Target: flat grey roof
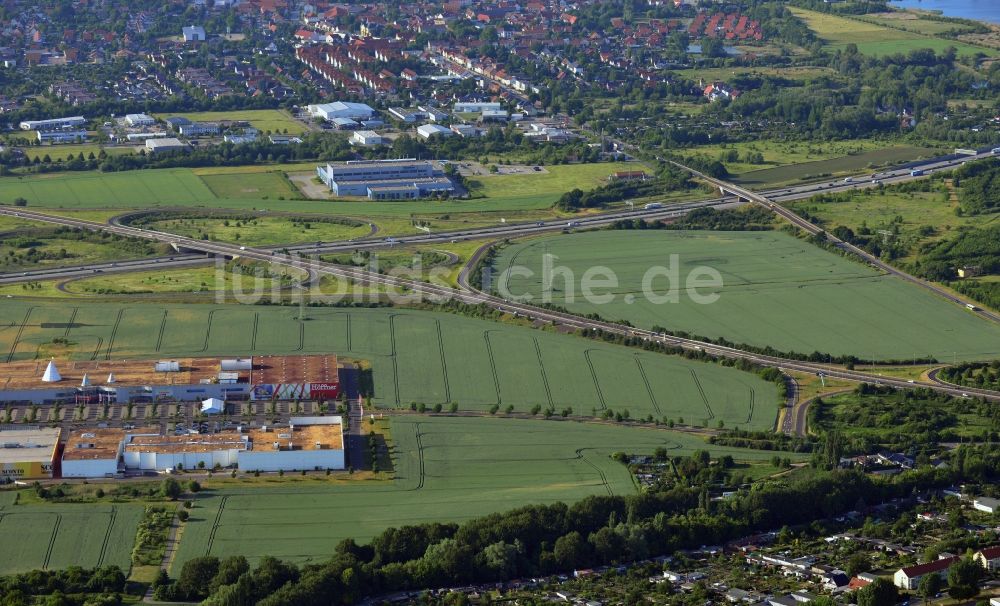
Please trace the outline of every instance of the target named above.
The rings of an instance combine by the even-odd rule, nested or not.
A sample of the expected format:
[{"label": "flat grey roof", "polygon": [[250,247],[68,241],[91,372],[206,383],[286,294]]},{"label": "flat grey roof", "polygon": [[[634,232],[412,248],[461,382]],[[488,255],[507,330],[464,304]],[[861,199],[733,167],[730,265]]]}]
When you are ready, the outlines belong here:
[{"label": "flat grey roof", "polygon": [[0,464],[9,464],[23,462],[52,462],[61,429],[57,428],[32,428],[30,429],[18,429],[0,430]]}]

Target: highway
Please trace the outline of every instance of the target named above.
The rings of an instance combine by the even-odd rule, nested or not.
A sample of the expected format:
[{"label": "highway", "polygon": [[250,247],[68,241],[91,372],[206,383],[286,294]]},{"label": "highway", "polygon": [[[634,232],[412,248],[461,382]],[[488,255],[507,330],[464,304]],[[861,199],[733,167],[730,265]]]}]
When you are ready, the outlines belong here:
[{"label": "highway", "polygon": [[[503,223],[495,226],[376,239],[370,236],[352,241],[324,242],[258,248],[272,253],[287,250],[290,254],[310,256],[394,247],[403,244],[422,244],[447,243],[458,240],[511,238],[576,228],[582,229],[602,227],[623,219],[669,220],[678,218],[697,208],[726,208],[741,205],[742,199],[755,201],[766,206],[809,233],[820,233],[821,229],[785,208],[771,203],[801,200],[820,193],[829,193],[878,187],[874,179],[835,180],[774,189],[756,193],[732,184],[719,181],[678,164],[673,163],[734,195],[692,202],[668,204],[660,208],[619,211],[577,218],[517,223]],[[204,254],[180,252],[172,256],[24,271],[0,274],[0,285],[40,280],[81,278],[93,273],[114,273],[185,267],[211,263],[212,259]],[[927,175],[957,167],[966,161],[994,157],[987,150],[973,156],[947,156],[907,164],[903,167],[874,175],[882,183],[897,183],[922,178],[910,174],[913,169],[920,169]],[[963,305],[967,302],[940,288],[931,286],[828,234],[829,238],[838,246],[859,256],[882,270],[930,289],[940,296]],[[93,230],[105,229],[106,224],[79,221],[70,225]],[[976,310],[985,318],[1000,322],[1000,316],[984,310]],[[18,208],[6,214],[28,218],[28,211]],[[111,226],[129,228],[112,219]],[[181,237],[171,235],[172,240],[181,241]]]},{"label": "highway", "polygon": [[[786,201],[798,193],[799,187],[775,192],[769,197],[766,192],[758,193],[709,176],[671,160],[667,160],[672,164],[728,192],[764,206],[802,230],[814,235],[825,233],[825,237],[836,247],[859,258],[873,267],[925,289],[951,302],[962,306],[986,320],[1000,323],[1000,314],[981,308],[973,302],[955,295],[947,289],[909,274],[885,262],[864,250],[829,233],[776,202]],[[974,156],[960,156],[956,155],[910,164],[905,168],[892,170],[874,174],[863,184],[853,180],[823,184],[829,192],[843,191],[859,187],[877,187],[881,184],[893,184],[923,177],[940,171],[951,170],[969,161],[995,157],[990,151],[982,151]],[[918,169],[922,174],[912,175],[913,169]]]},{"label": "highway", "polygon": [[[868,373],[821,364],[762,355],[691,339],[679,338],[609,322],[595,320],[506,300],[481,292],[458,289],[448,286],[370,272],[361,268],[340,266],[294,255],[280,255],[270,250],[197,240],[160,232],[122,226],[107,225],[13,208],[0,208],[0,214],[12,215],[17,214],[23,218],[73,227],[102,229],[125,236],[137,237],[174,244],[184,248],[227,257],[239,257],[267,262],[274,262],[322,275],[328,275],[366,285],[377,285],[407,289],[431,302],[455,300],[472,305],[485,305],[506,313],[516,313],[529,319],[545,321],[577,329],[601,330],[613,334],[659,342],[691,351],[698,351],[720,357],[745,360],[761,365],[810,373],[823,372],[826,376],[858,382],[866,382],[901,388],[912,388],[916,386],[906,380],[875,376]],[[919,386],[957,397],[979,396],[994,401],[1000,401],[1000,392],[936,384],[920,383]]]}]

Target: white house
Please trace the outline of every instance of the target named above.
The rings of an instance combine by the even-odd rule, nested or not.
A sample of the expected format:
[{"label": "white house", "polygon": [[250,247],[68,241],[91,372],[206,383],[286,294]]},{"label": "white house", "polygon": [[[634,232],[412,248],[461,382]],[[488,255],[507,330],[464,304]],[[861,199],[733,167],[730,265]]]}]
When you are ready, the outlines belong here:
[{"label": "white house", "polygon": [[975,553],[973,559],[988,571],[993,572],[1000,571],[1000,546],[994,546],[985,548]]},{"label": "white house", "polygon": [[895,586],[901,589],[910,590],[915,590],[918,586],[921,578],[930,574],[936,574],[942,577],[947,574],[948,568],[960,559],[956,556],[951,556],[922,564],[901,568],[894,574],[893,579]]}]

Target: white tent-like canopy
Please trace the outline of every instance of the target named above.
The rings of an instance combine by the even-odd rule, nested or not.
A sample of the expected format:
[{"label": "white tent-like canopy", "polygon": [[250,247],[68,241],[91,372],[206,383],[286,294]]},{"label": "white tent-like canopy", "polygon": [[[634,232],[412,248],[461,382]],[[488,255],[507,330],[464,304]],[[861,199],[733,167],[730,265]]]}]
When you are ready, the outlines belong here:
[{"label": "white tent-like canopy", "polygon": [[201,402],[201,414],[220,414],[224,412],[224,403],[222,400],[215,398],[209,398]]},{"label": "white tent-like canopy", "polygon": [[62,379],[60,374],[57,368],[53,358],[53,360],[50,360],[45,370],[41,380],[44,382],[58,382]]}]

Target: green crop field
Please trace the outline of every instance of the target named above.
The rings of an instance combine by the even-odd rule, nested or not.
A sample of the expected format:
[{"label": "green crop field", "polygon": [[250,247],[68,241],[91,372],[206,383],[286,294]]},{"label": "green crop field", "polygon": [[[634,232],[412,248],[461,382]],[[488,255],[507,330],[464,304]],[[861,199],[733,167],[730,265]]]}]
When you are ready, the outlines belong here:
[{"label": "green crop field", "polygon": [[[780,176],[791,172],[773,170],[782,167],[791,166],[795,168],[794,178],[817,173],[815,166],[842,164],[862,169],[869,164],[885,162],[895,158],[916,159],[932,150],[892,144],[874,139],[856,139],[852,140],[816,144],[792,141],[758,141],[696,146],[683,150],[684,156],[699,155],[721,160],[732,175],[738,179],[749,173],[751,182],[762,175]],[[762,161],[756,164],[747,162],[748,153],[762,155]],[[723,156],[735,152],[738,156],[738,160],[730,161]],[[837,172],[843,169],[826,171]]]},{"label": "green crop field", "polygon": [[[771,168],[748,170],[734,176],[733,181],[749,186],[762,185],[770,185],[795,182],[800,180],[828,175],[834,176],[852,174],[876,168],[936,156],[946,152],[943,148],[904,146],[896,146],[859,153],[817,160],[812,160],[802,157],[799,161]],[[736,165],[734,170],[754,168],[748,165]]]},{"label": "green crop field", "polygon": [[561,421],[409,416],[391,418],[396,480],[309,487],[274,485],[200,492],[183,536],[172,570],[175,575],[184,561],[202,555],[243,555],[254,561],[266,554],[301,562],[327,559],[339,541],[349,537],[365,543],[385,528],[436,521],[461,521],[523,505],[575,501],[590,495],[635,493],[636,488],[625,466],[610,459],[612,452],[649,453],[663,445],[675,456],[707,448],[715,457],[730,453],[736,460],[764,462],[774,454],[769,452],[710,446],[698,437],[674,431]]},{"label": "green crop field", "polygon": [[53,161],[60,159],[65,159],[71,154],[75,157],[82,153],[86,159],[92,153],[96,158],[103,150],[107,156],[131,154],[136,153],[139,149],[143,149],[144,145],[139,144],[107,146],[95,143],[84,143],[80,144],[60,144],[24,147],[25,157],[33,163],[36,159],[41,162],[46,154]]},{"label": "green crop field", "polygon": [[[799,211],[804,211],[824,221],[824,229],[830,230],[839,225],[847,226],[856,232],[863,226],[873,229],[899,230],[894,237],[908,247],[916,248],[926,243],[953,238],[963,229],[994,225],[1000,222],[1000,213],[969,216],[960,216],[955,212],[958,207],[957,198],[951,199],[947,191],[915,192],[895,192],[890,189],[885,191],[859,190],[850,192],[846,201],[822,202],[817,198],[790,203],[789,207]],[[932,232],[921,232],[928,226],[934,228]]]},{"label": "green crop field", "polygon": [[476,177],[475,194],[485,196],[471,199],[396,201],[290,199],[302,195],[290,187],[281,173],[313,171],[318,162],[281,165],[137,170],[117,173],[86,172],[23,176],[0,179],[0,203],[9,203],[19,197],[25,198],[31,207],[74,209],[115,208],[122,209],[179,206],[317,213],[347,216],[402,218],[407,219],[414,215],[450,216],[465,213],[498,213],[498,218],[550,208],[562,193],[575,187],[590,189],[605,182],[613,171],[637,168],[636,164],[606,163],[550,166],[538,173]]},{"label": "green crop field", "polygon": [[156,118],[163,119],[173,116],[184,117],[192,121],[205,122],[240,121],[246,121],[259,130],[275,133],[285,133],[295,135],[302,134],[306,129],[305,125],[282,110],[265,109],[263,110],[242,110],[211,112],[189,112],[156,114]]},{"label": "green crop field", "polygon": [[553,205],[561,194],[576,188],[583,190],[589,190],[607,183],[610,175],[615,171],[646,170],[643,165],[635,163],[596,163],[573,165],[554,165],[544,167],[544,172],[531,172],[524,174],[478,176],[469,177],[471,192],[475,195],[482,195],[496,203],[500,201],[518,207],[528,203],[527,208],[538,208],[539,200],[545,200],[544,208]]},{"label": "green crop field", "polygon": [[0,533],[4,538],[4,547],[0,551],[0,575],[45,568],[56,569],[75,565],[87,568],[104,565],[116,565],[126,571],[130,569],[131,553],[139,521],[143,512],[143,506],[130,504],[100,505],[13,505],[9,500],[0,507]]},{"label": "green crop field", "polygon": [[909,31],[902,31],[881,26],[870,22],[797,8],[789,8],[832,49],[843,49],[849,44],[856,44],[860,53],[873,55],[902,54],[919,49],[931,49],[939,53],[949,47],[955,47],[960,56],[983,53],[989,56],[997,56],[995,50]]},{"label": "green crop field", "polygon": [[26,198],[30,206],[49,206],[69,208],[105,207],[144,208],[165,205],[202,205],[215,199],[212,192],[199,177],[195,176],[189,169],[163,169],[134,171],[115,173],[67,173],[28,177],[12,177],[0,179],[0,201],[8,201],[18,197]]},{"label": "green crop field", "polygon": [[385,309],[308,309],[306,321],[298,321],[298,308],[240,305],[60,304],[7,300],[0,302],[0,361],[36,359],[56,336],[69,339],[73,358],[108,360],[120,358],[219,355],[333,353],[372,361],[377,403],[385,407],[408,406],[410,402],[439,403],[457,402],[464,409],[484,410],[495,404],[525,412],[534,405],[559,410],[570,406],[577,414],[628,409],[633,417],[667,417],[760,429],[773,426],[777,396],[774,387],[751,374],[716,365],[598,343],[575,337],[483,321],[450,314]]},{"label": "green crop field", "polygon": [[149,223],[147,228],[190,237],[199,238],[205,235],[212,240],[241,243],[250,246],[264,246],[316,241],[336,241],[362,237],[371,233],[368,224],[350,225],[331,222],[314,221],[310,223],[295,221],[287,217],[275,216],[261,216],[250,220],[207,218],[168,219]]},{"label": "green crop field", "polygon": [[260,197],[295,197],[300,194],[287,180],[282,172],[277,170],[268,172],[252,173],[236,173],[204,175],[200,178],[218,198]]},{"label": "green crop field", "polygon": [[[509,291],[514,295],[533,294],[537,302],[542,282],[541,259],[545,251],[557,257],[555,265],[570,268],[576,276],[575,302],[566,302],[568,292],[561,277],[553,281],[552,302],[580,313],[597,313],[608,319],[626,319],[641,327],[661,326],[698,335],[805,353],[853,354],[863,358],[898,359],[933,356],[940,360],[996,358],[1000,353],[1000,328],[922,290],[780,232],[601,231],[535,239],[510,246],[503,251],[496,265],[498,272],[513,264],[536,272],[531,277],[512,276]],[[694,267],[715,268],[722,276],[722,288],[700,289],[699,293],[720,295],[716,303],[698,304],[681,289],[679,303],[654,303],[644,296],[640,283],[651,266],[668,266],[670,254],[679,255],[679,276],[682,282]],[[619,287],[596,289],[597,294],[612,293],[614,301],[601,305],[584,301],[578,284],[585,270],[593,266],[607,266],[617,274]],[[654,294],[663,294],[668,280],[661,277],[653,285]],[[630,293],[636,299],[632,305],[625,300]]]}]

